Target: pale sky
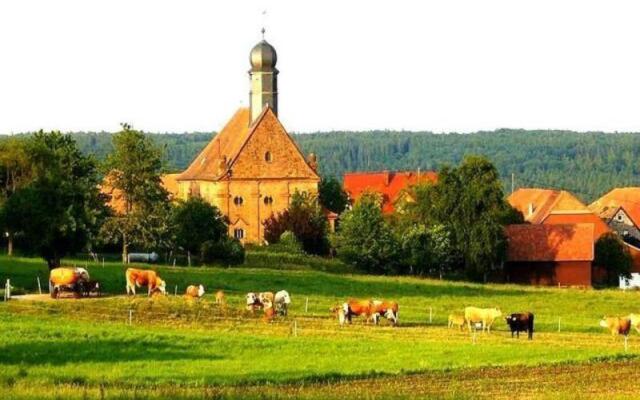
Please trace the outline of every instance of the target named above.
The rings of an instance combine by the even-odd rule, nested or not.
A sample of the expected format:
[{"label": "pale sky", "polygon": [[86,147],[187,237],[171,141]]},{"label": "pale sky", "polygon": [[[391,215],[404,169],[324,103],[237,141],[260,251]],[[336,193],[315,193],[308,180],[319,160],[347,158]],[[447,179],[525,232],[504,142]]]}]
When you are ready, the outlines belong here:
[{"label": "pale sky", "polygon": [[279,85],[279,115],[289,132],[383,129],[429,130],[437,132],[491,130],[501,127],[620,131],[640,131],[640,1],[483,0],[403,1],[317,1],[75,0],[1,0],[0,5],[0,133],[14,133],[39,129],[115,131],[125,121],[148,132],[218,131],[240,105],[248,105],[248,55],[251,47],[261,39],[260,28],[266,24],[266,38],[278,51]]}]

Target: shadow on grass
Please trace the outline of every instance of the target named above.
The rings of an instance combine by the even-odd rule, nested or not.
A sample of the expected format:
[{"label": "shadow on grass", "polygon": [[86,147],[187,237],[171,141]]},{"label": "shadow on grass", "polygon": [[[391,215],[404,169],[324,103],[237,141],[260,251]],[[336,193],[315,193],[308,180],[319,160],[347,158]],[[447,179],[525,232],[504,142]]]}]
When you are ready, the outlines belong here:
[{"label": "shadow on grass", "polygon": [[146,361],[206,360],[222,360],[224,356],[212,354],[203,354],[194,350],[193,346],[169,344],[165,342],[155,343],[149,341],[117,340],[78,340],[76,341],[33,341],[10,345],[0,346],[0,351],[3,355],[0,359],[0,365],[15,365],[20,364],[31,365],[50,364],[57,365],[71,363]]}]

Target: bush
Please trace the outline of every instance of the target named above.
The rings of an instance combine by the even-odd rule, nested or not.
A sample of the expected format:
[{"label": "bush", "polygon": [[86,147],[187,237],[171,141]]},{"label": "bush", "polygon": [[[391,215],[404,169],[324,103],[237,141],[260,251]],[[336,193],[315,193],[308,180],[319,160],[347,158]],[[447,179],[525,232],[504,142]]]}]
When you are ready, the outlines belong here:
[{"label": "bush", "polygon": [[225,237],[218,241],[207,241],[202,244],[201,249],[201,262],[204,264],[210,264],[216,262],[236,265],[244,263],[245,255],[245,250],[239,240],[229,237]]},{"label": "bush", "polygon": [[280,237],[278,242],[269,246],[270,250],[274,252],[280,252],[294,254],[300,254],[304,253],[302,245],[295,236],[293,232],[289,231],[285,231]]}]

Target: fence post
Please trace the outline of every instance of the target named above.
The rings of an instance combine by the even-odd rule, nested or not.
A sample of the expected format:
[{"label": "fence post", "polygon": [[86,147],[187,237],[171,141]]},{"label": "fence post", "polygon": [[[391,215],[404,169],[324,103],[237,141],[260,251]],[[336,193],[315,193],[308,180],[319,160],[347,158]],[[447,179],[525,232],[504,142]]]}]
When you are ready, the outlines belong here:
[{"label": "fence post", "polygon": [[310,298],[306,297],[305,306],[305,313],[309,312],[308,311],[308,307],[309,299]]},{"label": "fence post", "polygon": [[129,309],[129,318],[128,322],[131,327],[132,324],[132,316],[133,310],[131,309]]},{"label": "fence post", "polygon": [[40,278],[41,277],[37,276],[37,281],[39,294],[41,295],[42,294],[41,285]]},{"label": "fence post", "polygon": [[4,298],[5,303],[8,299],[9,290],[10,286],[10,281],[8,278],[5,285]]},{"label": "fence post", "polygon": [[294,337],[297,337],[297,320],[294,320]]},{"label": "fence post", "polygon": [[105,260],[103,256],[102,258],[102,268],[106,267],[105,266]]},{"label": "fence post", "polygon": [[430,305],[429,310],[429,322],[431,325],[432,321],[432,308]]},{"label": "fence post", "polygon": [[174,296],[177,296],[177,293],[178,285],[175,285],[174,294]]},{"label": "fence post", "polygon": [[477,328],[476,330],[474,326],[474,328],[472,338],[472,343],[475,345],[477,341],[477,337],[476,339],[477,333]]},{"label": "fence post", "polygon": [[558,332],[562,331],[561,330],[561,317],[558,317]]},{"label": "fence post", "polygon": [[11,288],[10,279],[7,279],[6,283],[5,296],[6,297],[5,300],[7,301],[11,299]]},{"label": "fence post", "polygon": [[628,350],[628,337],[626,334],[624,337],[624,347],[626,353]]}]

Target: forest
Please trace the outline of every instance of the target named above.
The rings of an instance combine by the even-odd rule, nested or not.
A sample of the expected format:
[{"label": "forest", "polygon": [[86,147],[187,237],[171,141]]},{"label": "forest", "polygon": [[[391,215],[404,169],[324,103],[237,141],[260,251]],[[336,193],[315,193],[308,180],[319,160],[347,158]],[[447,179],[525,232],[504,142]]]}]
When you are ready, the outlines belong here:
[{"label": "forest", "polygon": [[[348,171],[413,170],[438,170],[444,165],[456,165],[468,154],[477,154],[487,156],[498,168],[506,192],[511,192],[513,176],[514,187],[545,187],[569,190],[585,201],[590,202],[615,186],[640,185],[640,166],[636,161],[640,152],[640,133],[613,133],[591,132],[583,133],[553,130],[524,130],[502,129],[467,134],[450,133],[438,134],[426,132],[390,131],[347,132],[321,132],[292,135],[304,153],[314,152],[318,156],[320,171],[323,176],[334,176],[339,179]],[[170,133],[149,134],[157,144],[165,148],[165,170],[173,172],[183,170],[212,137],[212,132]],[[70,133],[76,141],[80,150],[87,154],[94,154],[99,160],[112,151],[111,134],[106,132],[92,133]]]}]

